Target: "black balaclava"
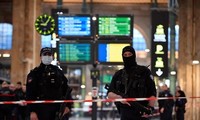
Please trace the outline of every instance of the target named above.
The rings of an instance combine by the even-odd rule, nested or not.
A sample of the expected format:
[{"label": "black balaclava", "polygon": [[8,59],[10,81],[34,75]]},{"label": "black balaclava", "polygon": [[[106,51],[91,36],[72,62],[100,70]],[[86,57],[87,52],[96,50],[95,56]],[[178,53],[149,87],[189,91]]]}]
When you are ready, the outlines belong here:
[{"label": "black balaclava", "polygon": [[[126,69],[126,71],[130,70],[131,68],[137,65],[136,60],[136,56],[134,48],[130,46],[127,46],[123,48],[122,53],[123,60],[125,69]],[[124,57],[123,54],[128,51],[131,52],[133,55],[129,57]]]}]

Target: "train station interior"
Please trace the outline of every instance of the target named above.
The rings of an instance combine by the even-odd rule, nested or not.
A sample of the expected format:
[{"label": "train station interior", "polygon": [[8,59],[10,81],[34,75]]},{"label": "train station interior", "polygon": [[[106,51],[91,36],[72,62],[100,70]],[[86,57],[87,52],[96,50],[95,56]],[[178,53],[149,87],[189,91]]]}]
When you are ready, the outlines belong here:
[{"label": "train station interior", "polygon": [[[63,71],[69,80],[69,84],[73,89],[73,98],[77,100],[84,99],[92,99],[93,81],[91,74],[92,70],[99,70],[99,75],[97,81],[98,92],[101,99],[106,99],[106,90],[104,86],[110,83],[115,71],[123,68],[121,53],[123,47],[127,45],[133,46],[136,51],[137,64],[148,66],[151,70],[158,89],[160,84],[166,83],[169,87],[172,93],[175,94],[175,88],[178,84],[186,94],[188,101],[186,108],[185,120],[200,120],[200,102],[199,98],[200,94],[200,67],[199,63],[200,57],[200,48],[198,43],[200,43],[200,36],[199,31],[200,25],[199,21],[200,7],[200,1],[196,0],[19,0],[0,0],[0,81],[7,81],[15,84],[19,81],[26,85],[26,78],[31,69],[39,65],[40,61],[40,49],[43,47],[52,47],[54,51],[54,60],[52,64],[58,65]],[[113,18],[124,17],[129,30],[120,34],[104,33],[102,29],[104,17]],[[37,22],[44,14],[52,16],[55,21],[55,30],[47,32],[41,32],[36,24]],[[74,21],[71,23],[65,19],[71,20],[72,17],[81,17],[89,20],[85,23],[89,24],[89,30],[84,32],[72,32],[77,28],[72,28],[66,33],[67,26],[71,26]],[[156,53],[163,51],[164,56],[158,57]],[[83,105],[78,104],[79,108],[83,108]],[[90,112],[86,111],[87,115],[91,116]],[[158,63],[161,59],[163,66]],[[84,104],[87,108],[90,104]],[[115,25],[114,29],[118,29]],[[70,52],[62,52],[68,50]],[[97,105],[102,106],[102,103]]]}]

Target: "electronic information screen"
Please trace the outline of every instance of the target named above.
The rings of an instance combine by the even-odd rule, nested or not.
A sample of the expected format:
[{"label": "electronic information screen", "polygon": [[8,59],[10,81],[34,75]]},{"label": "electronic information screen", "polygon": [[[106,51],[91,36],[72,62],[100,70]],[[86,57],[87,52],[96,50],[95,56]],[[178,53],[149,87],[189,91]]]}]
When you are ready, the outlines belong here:
[{"label": "electronic information screen", "polygon": [[57,32],[60,37],[80,37],[78,36],[83,37],[91,37],[92,35],[92,31],[91,16],[87,15],[77,15],[73,16],[65,15],[59,15],[58,18],[58,22],[57,20],[58,25]]},{"label": "electronic information screen", "polygon": [[61,64],[62,63],[91,63],[92,61],[92,55],[91,51],[92,49],[92,45],[89,43],[70,43],[60,42],[58,46],[58,52],[59,50],[58,58]]},{"label": "electronic information screen", "polygon": [[132,37],[133,33],[133,20],[132,16],[98,16],[98,36],[101,37]]},{"label": "electronic information screen", "polygon": [[100,62],[107,63],[105,62],[112,63],[121,63],[123,62],[122,57],[122,49],[126,46],[130,46],[130,43],[99,43],[98,46],[98,61]]}]

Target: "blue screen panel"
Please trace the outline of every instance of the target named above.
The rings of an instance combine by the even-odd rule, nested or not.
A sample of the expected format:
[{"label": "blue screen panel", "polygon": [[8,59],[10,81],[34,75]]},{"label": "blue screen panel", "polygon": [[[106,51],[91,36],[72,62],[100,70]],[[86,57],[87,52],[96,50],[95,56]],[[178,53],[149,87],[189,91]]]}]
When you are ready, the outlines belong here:
[{"label": "blue screen panel", "polygon": [[98,55],[99,58],[97,59],[102,62],[106,62],[106,52],[107,54],[106,47],[107,47],[106,44],[99,44],[99,45],[98,49],[99,47],[98,52],[99,57]]},{"label": "blue screen panel", "polygon": [[92,35],[91,17],[89,16],[66,16],[62,15],[64,16],[58,16],[58,35],[62,37],[72,37],[77,36],[75,37],[82,36],[88,36],[88,37]]}]

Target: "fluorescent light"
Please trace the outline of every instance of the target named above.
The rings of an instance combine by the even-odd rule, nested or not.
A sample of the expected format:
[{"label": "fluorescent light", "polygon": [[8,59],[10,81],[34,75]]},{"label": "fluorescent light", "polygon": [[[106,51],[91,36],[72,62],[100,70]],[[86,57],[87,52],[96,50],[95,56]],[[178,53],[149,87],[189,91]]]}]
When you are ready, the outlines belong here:
[{"label": "fluorescent light", "polygon": [[194,65],[199,64],[199,60],[193,60],[192,63]]},{"label": "fluorescent light", "polygon": [[170,74],[172,75],[176,75],[176,71],[171,71]]},{"label": "fluorescent light", "polygon": [[3,57],[10,57],[10,54],[3,54]]},{"label": "fluorescent light", "polygon": [[93,21],[96,21],[97,19],[94,15],[92,18]]},{"label": "fluorescent light", "polygon": [[145,49],[145,52],[150,52],[150,49]]},{"label": "fluorescent light", "polygon": [[81,85],[81,87],[82,89],[86,87],[85,85]]}]

